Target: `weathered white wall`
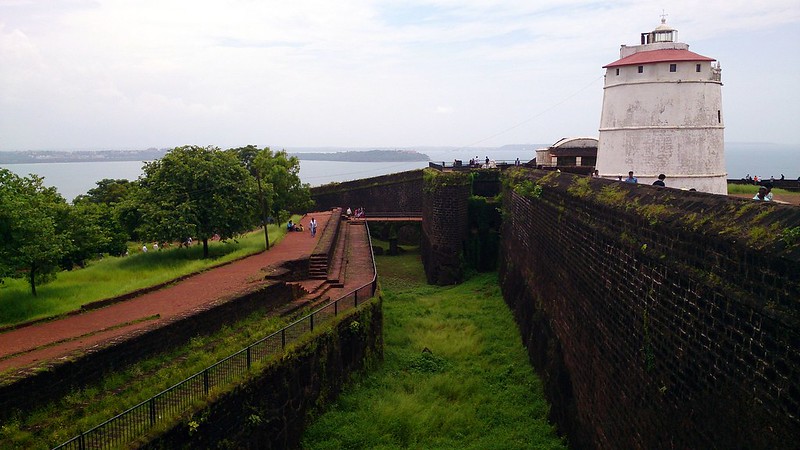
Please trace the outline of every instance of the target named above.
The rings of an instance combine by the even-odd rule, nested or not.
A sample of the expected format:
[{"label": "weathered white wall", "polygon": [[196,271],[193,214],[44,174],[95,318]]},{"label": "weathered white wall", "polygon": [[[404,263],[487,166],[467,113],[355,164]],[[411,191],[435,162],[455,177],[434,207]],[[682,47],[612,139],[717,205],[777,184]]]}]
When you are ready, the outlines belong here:
[{"label": "weathered white wall", "polygon": [[[722,114],[721,83],[714,81],[710,62],[677,62],[677,72],[669,72],[670,63],[643,64],[644,72],[639,74],[636,65],[619,67],[619,76],[615,66],[607,70],[599,136],[597,168],[601,176],[615,178],[619,175],[627,176],[628,170],[633,170],[641,183],[652,183],[660,173],[667,174],[667,186],[721,194],[727,194],[726,174],[724,160],[724,118]],[[701,64],[701,71],[696,73],[696,64]]]}]

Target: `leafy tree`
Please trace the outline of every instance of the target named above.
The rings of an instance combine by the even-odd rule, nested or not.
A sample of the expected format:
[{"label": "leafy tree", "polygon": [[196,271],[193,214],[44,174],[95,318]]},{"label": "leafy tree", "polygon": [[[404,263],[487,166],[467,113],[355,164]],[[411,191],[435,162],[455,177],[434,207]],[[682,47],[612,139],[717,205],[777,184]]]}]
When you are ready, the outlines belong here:
[{"label": "leafy tree", "polygon": [[[89,190],[86,194],[77,196],[73,201],[73,205],[79,208],[83,208],[100,223],[110,239],[107,246],[100,246],[99,252],[117,255],[125,252],[125,240],[138,240],[137,228],[141,226],[142,221],[138,194],[140,190],[138,182],[124,179],[104,179],[96,182],[97,187]],[[99,205],[99,208],[91,208],[90,205]]]},{"label": "leafy tree", "polygon": [[97,187],[89,190],[86,194],[77,196],[73,202],[75,204],[85,202],[89,202],[97,204],[103,204],[114,205],[123,201],[131,191],[135,183],[125,179],[104,179],[96,182]]},{"label": "leafy tree", "polygon": [[271,184],[262,182],[261,172],[255,166],[254,162],[259,153],[263,151],[270,152],[268,147],[263,150],[259,150],[256,146],[252,145],[233,149],[229,149],[239,160],[253,177],[256,181],[259,209],[259,214],[263,228],[265,237],[265,247],[269,250],[269,242],[267,212],[270,206],[272,197]]},{"label": "leafy tree", "polygon": [[230,238],[251,228],[255,223],[254,214],[254,184],[250,175],[231,152],[224,152],[215,147],[184,146],[173,149],[161,159],[145,164],[143,177],[140,181],[142,187],[141,206],[143,223],[140,229],[143,236],[160,241],[181,241],[190,236],[195,236],[204,243],[204,257],[208,257],[208,240],[217,233],[223,239]]},{"label": "leafy tree", "polygon": [[121,255],[126,251],[128,235],[116,219],[112,207],[108,205],[88,202],[80,202],[64,211],[58,221],[61,232],[65,237],[65,253],[61,260],[61,268],[70,269],[76,265],[84,267],[87,260],[91,259],[100,254],[108,253],[117,256]]},{"label": "leafy tree", "polygon": [[30,284],[32,294],[36,296],[36,286],[55,277],[59,261],[64,254],[68,239],[63,233],[58,224],[58,217],[69,208],[65,201],[54,188],[43,187],[42,178],[35,175],[22,178],[5,169],[0,169],[0,276],[25,277]]},{"label": "leafy tree", "polygon": [[291,211],[306,211],[313,205],[309,185],[301,182],[299,175],[300,164],[298,157],[290,156],[283,150],[273,153],[267,146],[255,156],[252,164],[260,174],[265,184],[265,189],[269,192],[268,211],[281,222],[288,218]]}]

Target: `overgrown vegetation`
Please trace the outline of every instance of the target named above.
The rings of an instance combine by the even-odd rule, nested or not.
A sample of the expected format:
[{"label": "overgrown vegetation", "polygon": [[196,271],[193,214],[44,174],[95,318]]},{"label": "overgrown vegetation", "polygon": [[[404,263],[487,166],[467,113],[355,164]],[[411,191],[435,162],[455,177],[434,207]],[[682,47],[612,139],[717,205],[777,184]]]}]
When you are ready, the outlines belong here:
[{"label": "overgrown vegetation", "polygon": [[139,362],[124,370],[115,372],[105,377],[97,383],[76,391],[24,415],[7,420],[0,427],[0,448],[46,449],[51,448],[147,399],[169,387],[189,377],[235,352],[281,328],[288,320],[267,315],[262,311],[250,315],[247,319],[224,327],[218,332],[208,336],[197,336],[184,345],[170,351]]},{"label": "overgrown vegetation", "polygon": [[511,315],[501,297],[495,273],[480,275],[458,286],[439,287],[427,285],[418,254],[408,253],[398,257],[378,257],[378,268],[384,296],[385,361],[381,368],[365,376],[343,394],[328,412],[317,418],[304,435],[303,444],[307,449],[438,448],[512,449],[519,448],[564,448],[564,444],[547,421],[548,405],[544,399],[540,382],[534,375]]},{"label": "overgrown vegetation", "polygon": [[429,168],[423,169],[424,190],[427,192],[434,192],[442,188],[450,186],[465,186],[470,184],[471,180],[469,173],[457,172],[443,172]]}]

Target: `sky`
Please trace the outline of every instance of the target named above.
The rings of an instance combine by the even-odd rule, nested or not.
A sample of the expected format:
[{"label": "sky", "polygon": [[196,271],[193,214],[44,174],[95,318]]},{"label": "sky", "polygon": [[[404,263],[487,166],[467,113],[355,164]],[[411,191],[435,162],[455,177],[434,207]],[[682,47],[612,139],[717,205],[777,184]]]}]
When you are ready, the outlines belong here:
[{"label": "sky", "polygon": [[678,41],[690,44],[690,50],[721,61],[726,141],[796,144],[800,113],[800,0],[681,0],[659,3],[648,1],[540,0],[334,0],[192,0],[0,0],[0,150],[169,148],[188,144],[226,148],[250,144],[290,149],[303,147],[380,148],[427,146],[485,147],[509,144],[550,143],[567,136],[597,136],[602,105],[604,65],[619,59],[620,44],[637,45],[640,33],[653,30],[666,12],[667,24],[678,30]]}]

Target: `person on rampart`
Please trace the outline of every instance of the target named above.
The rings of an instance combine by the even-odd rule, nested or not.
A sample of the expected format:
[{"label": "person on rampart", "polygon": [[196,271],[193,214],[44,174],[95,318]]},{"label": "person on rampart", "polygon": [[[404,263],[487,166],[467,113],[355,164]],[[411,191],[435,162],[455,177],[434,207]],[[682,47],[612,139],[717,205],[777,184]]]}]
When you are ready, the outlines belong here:
[{"label": "person on rampart", "polygon": [[664,181],[666,177],[663,173],[659,175],[657,180],[652,183],[655,186],[665,187],[666,186]]},{"label": "person on rampart", "polygon": [[317,227],[317,223],[315,219],[315,218],[312,217],[310,221],[309,226],[312,239],[314,236],[315,238]]},{"label": "person on rampart", "polygon": [[633,171],[629,171],[628,176],[624,181],[627,183],[636,184],[638,183],[638,180],[635,176],[634,178],[634,173]]},{"label": "person on rampart", "polygon": [[295,227],[295,226],[292,220],[290,218],[287,224],[287,230],[290,231],[294,231]]}]

